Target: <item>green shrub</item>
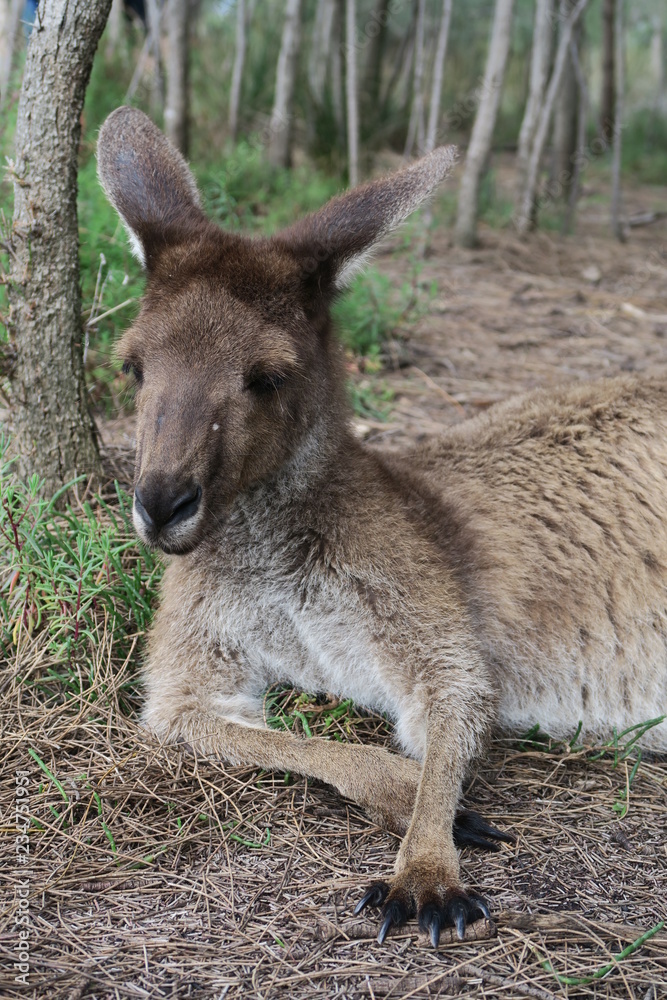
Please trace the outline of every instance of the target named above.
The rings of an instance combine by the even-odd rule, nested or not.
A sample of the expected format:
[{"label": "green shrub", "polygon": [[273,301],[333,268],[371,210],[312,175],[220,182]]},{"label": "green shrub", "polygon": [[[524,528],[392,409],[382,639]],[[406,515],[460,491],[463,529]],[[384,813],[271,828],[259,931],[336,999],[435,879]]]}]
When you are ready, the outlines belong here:
[{"label": "green shrub", "polygon": [[432,286],[426,290],[419,285],[417,271],[413,271],[411,278],[396,289],[390,277],[371,267],[355,278],[346,292],[335,304],[332,311],[334,320],[344,344],[354,355],[372,359],[378,359],[390,339],[400,336],[401,328],[415,322],[426,308],[427,300],[436,292]]},{"label": "green shrub", "polygon": [[335,180],[324,173],[306,165],[295,167],[290,170],[277,168],[269,165],[263,136],[259,134],[229,147],[218,162],[205,164],[198,172],[198,178],[208,210],[216,221],[224,227],[233,230],[273,232],[292,223],[305,214],[319,209],[336,191],[338,186]]},{"label": "green shrub", "polygon": [[633,112],[624,125],[622,133],[622,162],[623,172],[631,174],[636,182],[646,184],[665,184],[667,177],[667,117],[656,110],[647,108]]},{"label": "green shrub", "polygon": [[95,159],[91,157],[80,167],[78,205],[79,215],[81,284],[86,340],[86,368],[89,392],[94,406],[109,416],[132,408],[131,398],[126,391],[126,381],[120,372],[120,364],[115,357],[114,345],[121,331],[129,325],[137,314],[144,281],[139,263],[132,257],[124,230],[114,209],[110,206],[97,180]]},{"label": "green shrub", "polygon": [[95,508],[85,501],[78,509],[67,508],[64,513],[56,511],[57,496],[48,501],[41,496],[41,483],[36,475],[25,484],[15,475],[6,440],[0,436],[0,562],[5,568],[0,589],[0,656],[7,659],[24,637],[44,633],[50,663],[69,667],[65,686],[72,685],[80,692],[83,677],[76,665],[91,670],[100,641],[100,627],[105,629],[117,655],[127,654],[135,636],[146,629],[157,584],[161,574],[161,563],[137,541],[131,522],[131,499],[117,487],[114,505],[97,498]]}]

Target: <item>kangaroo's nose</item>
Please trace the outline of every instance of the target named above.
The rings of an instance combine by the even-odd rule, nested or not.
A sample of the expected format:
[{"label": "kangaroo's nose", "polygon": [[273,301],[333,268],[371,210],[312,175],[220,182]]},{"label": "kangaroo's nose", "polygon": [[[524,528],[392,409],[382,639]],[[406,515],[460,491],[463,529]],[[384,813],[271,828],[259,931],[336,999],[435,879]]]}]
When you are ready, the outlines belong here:
[{"label": "kangaroo's nose", "polygon": [[200,485],[190,484],[185,487],[181,484],[170,484],[160,477],[153,477],[143,483],[139,483],[135,488],[135,509],[148,528],[158,531],[178,525],[195,515],[199,507],[202,493]]}]

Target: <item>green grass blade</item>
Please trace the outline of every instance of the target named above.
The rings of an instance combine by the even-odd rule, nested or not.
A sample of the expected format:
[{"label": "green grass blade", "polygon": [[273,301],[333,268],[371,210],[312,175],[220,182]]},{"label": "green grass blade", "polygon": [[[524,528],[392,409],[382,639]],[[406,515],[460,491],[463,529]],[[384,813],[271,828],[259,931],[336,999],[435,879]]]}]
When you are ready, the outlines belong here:
[{"label": "green grass blade", "polygon": [[56,786],[65,802],[69,804],[69,798],[63,786],[35,751],[29,747],[28,752],[42,770]]},{"label": "green grass blade", "polygon": [[543,968],[551,974],[561,985],[574,986],[587,985],[601,979],[614,969],[618,963],[633,954],[647,941],[665,927],[664,919],[651,928],[617,954],[612,956],[612,961],[599,968],[588,976],[578,977],[561,975],[555,971],[549,960],[540,956],[536,949],[534,949]]}]

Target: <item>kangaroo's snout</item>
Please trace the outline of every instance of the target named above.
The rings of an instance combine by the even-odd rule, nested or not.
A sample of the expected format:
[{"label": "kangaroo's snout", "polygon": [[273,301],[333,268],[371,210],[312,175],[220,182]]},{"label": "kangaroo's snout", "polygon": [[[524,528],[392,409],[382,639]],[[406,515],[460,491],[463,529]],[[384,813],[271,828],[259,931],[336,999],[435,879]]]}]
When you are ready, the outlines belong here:
[{"label": "kangaroo's snout", "polygon": [[135,526],[145,541],[159,546],[167,551],[181,551],[186,547],[196,522],[196,516],[199,512],[202,493],[201,486],[191,481],[185,482],[173,478],[167,474],[153,473],[139,481],[135,488],[134,501]]}]

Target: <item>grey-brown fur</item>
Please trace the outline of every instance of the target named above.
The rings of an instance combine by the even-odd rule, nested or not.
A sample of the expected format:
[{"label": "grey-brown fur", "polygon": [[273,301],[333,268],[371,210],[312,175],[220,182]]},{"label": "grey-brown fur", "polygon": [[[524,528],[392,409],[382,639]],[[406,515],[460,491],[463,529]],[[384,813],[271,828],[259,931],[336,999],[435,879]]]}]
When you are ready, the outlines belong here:
[{"label": "grey-brown fur", "polygon": [[[667,389],[660,383],[621,378],[522,397],[448,431],[402,456],[381,456],[364,448],[348,429],[340,354],[327,312],[333,296],[382,235],[414,209],[445,176],[455,157],[440,149],[404,171],[336,199],[321,211],[271,239],[252,240],[224,233],[204,219],[187,165],[142,113],[122,107],[110,116],[99,135],[99,177],[128,227],[148,270],[148,283],[141,314],[118,348],[139,376],[135,523],[144,540],[176,555],[169,562],[147,655],[145,721],[162,738],[184,740],[199,751],[236,763],[298,771],[331,783],[391,829],[406,833],[391,879],[371,888],[364,901],[383,905],[381,933],[414,914],[436,942],[443,922],[462,928],[486,910],[483,901],[462,889],[452,825],[464,840],[466,818],[455,816],[463,774],[495,725],[522,729],[536,722],[558,735],[570,733],[581,719],[587,732],[605,734],[667,711],[667,444]],[[275,681],[332,692],[390,714],[406,756],[267,730],[260,717],[262,692]],[[667,725],[650,732],[650,745],[667,749]]]}]

